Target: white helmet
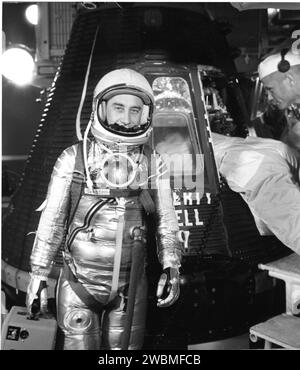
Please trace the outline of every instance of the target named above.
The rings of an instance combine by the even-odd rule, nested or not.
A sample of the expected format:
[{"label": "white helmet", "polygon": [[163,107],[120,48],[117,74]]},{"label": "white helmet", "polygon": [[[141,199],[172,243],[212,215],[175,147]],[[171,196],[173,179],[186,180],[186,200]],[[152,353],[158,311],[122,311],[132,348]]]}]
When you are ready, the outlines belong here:
[{"label": "white helmet", "polygon": [[[93,102],[93,112],[94,114],[92,126],[92,132],[94,136],[109,144],[114,143],[120,143],[130,145],[139,145],[144,143],[148,140],[152,130],[151,126],[154,104],[154,96],[150,85],[144,76],[133,70],[124,68],[112,71],[103,76],[96,86],[94,91]],[[123,94],[129,94],[137,96],[143,101],[144,105],[139,126],[125,132],[115,127],[109,126],[106,119],[106,104],[108,100],[114,96]]]}]

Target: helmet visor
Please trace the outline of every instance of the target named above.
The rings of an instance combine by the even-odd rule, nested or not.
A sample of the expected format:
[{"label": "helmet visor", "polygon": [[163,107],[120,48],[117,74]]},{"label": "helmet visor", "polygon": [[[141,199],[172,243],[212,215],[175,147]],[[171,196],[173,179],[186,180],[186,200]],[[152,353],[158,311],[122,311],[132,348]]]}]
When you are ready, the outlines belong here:
[{"label": "helmet visor", "polygon": [[[125,87],[127,88],[122,88],[118,87],[113,89],[110,89],[97,97],[96,110],[99,123],[108,131],[121,136],[138,136],[146,133],[151,125],[153,106],[151,99],[142,91],[136,89]],[[115,118],[113,113],[109,113],[109,121],[107,118],[108,101],[116,96],[125,97],[129,95],[139,98],[138,100],[142,102],[142,109],[138,120],[132,119],[127,120],[119,119],[117,114]],[[121,105],[116,98],[116,105]],[[113,109],[111,104],[109,109]]]}]

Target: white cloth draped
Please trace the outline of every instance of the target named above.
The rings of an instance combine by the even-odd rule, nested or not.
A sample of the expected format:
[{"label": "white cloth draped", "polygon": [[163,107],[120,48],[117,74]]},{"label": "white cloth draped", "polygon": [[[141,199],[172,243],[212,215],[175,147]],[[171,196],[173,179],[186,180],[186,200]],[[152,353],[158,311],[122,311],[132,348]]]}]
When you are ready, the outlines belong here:
[{"label": "white cloth draped", "polygon": [[300,255],[300,197],[299,174],[299,163],[294,151],[285,144],[277,140],[254,137],[241,138],[235,137],[229,137],[212,133],[214,152],[218,169],[220,173],[226,180],[232,190],[239,193],[247,203],[255,219],[259,231],[262,235],[273,234],[287,246]]}]

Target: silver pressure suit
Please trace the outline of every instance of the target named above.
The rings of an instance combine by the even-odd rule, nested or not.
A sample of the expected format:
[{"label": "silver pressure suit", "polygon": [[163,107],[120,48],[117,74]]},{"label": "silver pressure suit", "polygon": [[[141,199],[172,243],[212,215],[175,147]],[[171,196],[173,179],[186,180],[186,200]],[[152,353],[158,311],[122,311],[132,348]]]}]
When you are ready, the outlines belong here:
[{"label": "silver pressure suit", "polygon": [[[98,312],[91,309],[84,303],[70,286],[66,269],[62,269],[58,284],[57,295],[57,315],[58,323],[64,334],[64,349],[120,349],[126,311],[126,300],[130,276],[132,239],[129,233],[132,226],[145,227],[144,222],[145,212],[137,195],[121,197],[106,197],[84,190],[72,221],[68,226],[66,242],[66,252],[73,274],[84,287],[99,303]],[[71,186],[78,143],[63,151],[56,163],[50,181],[45,205],[40,220],[31,257],[32,272],[36,275],[48,276],[55,256],[63,240],[65,227],[69,216]],[[156,181],[157,189],[154,199],[156,208],[157,228],[156,232],[158,257],[163,269],[170,267],[178,268],[180,266],[181,246],[177,240],[178,224],[172,201],[170,188],[164,186],[164,180],[158,176]],[[145,327],[147,288],[144,268],[142,275],[138,281],[129,349],[138,349],[142,346]],[[105,154],[97,141],[93,139],[88,151],[88,167],[95,186],[99,189],[104,185],[99,174],[99,165]],[[133,146],[129,154],[135,161],[137,148]],[[141,160],[138,165],[145,168],[147,161]],[[121,232],[121,253],[118,249],[118,241]],[[113,291],[114,280],[117,275],[117,288]],[[119,270],[115,267],[119,257]],[[145,265],[145,259],[140,263]],[[123,228],[119,226],[123,221]]]}]

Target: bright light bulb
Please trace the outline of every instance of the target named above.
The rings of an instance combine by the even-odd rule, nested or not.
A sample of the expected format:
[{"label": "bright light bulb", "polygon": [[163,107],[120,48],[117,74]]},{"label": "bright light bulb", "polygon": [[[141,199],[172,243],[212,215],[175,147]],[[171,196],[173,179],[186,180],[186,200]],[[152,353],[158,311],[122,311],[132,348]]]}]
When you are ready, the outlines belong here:
[{"label": "bright light bulb", "polygon": [[35,64],[33,58],[28,51],[20,48],[10,48],[5,51],[1,56],[1,64],[0,62],[1,73],[7,78],[15,83],[19,85],[23,85],[28,84],[32,80],[34,69]]},{"label": "bright light bulb", "polygon": [[25,13],[27,19],[31,24],[36,25],[38,24],[38,5],[31,5],[27,7]]},{"label": "bright light bulb", "polygon": [[269,17],[273,17],[278,13],[279,9],[273,8],[268,8],[267,11]]}]

